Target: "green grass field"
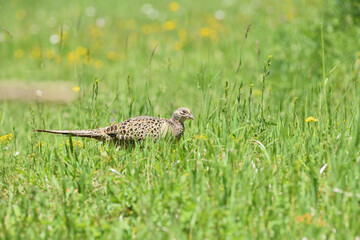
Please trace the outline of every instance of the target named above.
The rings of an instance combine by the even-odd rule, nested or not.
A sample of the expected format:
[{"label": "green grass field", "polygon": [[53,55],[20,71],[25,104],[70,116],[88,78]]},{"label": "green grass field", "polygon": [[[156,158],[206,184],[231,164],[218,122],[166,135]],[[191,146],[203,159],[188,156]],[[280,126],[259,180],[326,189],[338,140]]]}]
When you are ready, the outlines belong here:
[{"label": "green grass field", "polygon": [[[34,101],[0,101],[0,239],[288,239],[360,239],[360,6],[357,0],[314,1],[310,0],[246,1],[227,0],[213,1],[89,1],[1,0],[0,8],[0,81],[48,82],[61,80],[71,82],[77,99],[69,104]],[[163,141],[131,149],[121,149],[92,140],[36,133],[34,129],[85,129],[101,127],[139,115],[169,117],[177,107],[188,107],[197,119],[185,123],[185,134],[179,143],[170,145]]]}]

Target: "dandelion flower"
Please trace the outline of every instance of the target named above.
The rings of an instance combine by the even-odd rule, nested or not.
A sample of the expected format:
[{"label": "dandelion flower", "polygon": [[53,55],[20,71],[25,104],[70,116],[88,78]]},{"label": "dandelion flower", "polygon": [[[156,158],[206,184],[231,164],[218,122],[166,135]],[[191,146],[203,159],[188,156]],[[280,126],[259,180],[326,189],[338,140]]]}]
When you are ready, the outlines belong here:
[{"label": "dandelion flower", "polygon": [[223,20],[225,17],[225,12],[221,10],[217,10],[219,11],[216,11],[214,15],[217,20]]},{"label": "dandelion flower", "polygon": [[52,34],[49,38],[50,43],[54,45],[59,43],[60,42],[60,38],[58,34]]},{"label": "dandelion flower", "polygon": [[210,36],[210,29],[207,27],[203,27],[205,28],[201,28],[199,32],[199,33],[202,37],[206,37]]},{"label": "dandelion flower", "polygon": [[96,23],[97,27],[102,28],[105,26],[106,22],[107,21],[103,18],[98,18],[97,20],[96,18]]},{"label": "dandelion flower", "polygon": [[176,25],[174,21],[169,21],[165,22],[163,26],[165,30],[169,30],[167,31],[174,30],[176,27]]},{"label": "dandelion flower", "polygon": [[178,11],[180,6],[179,3],[175,2],[171,2],[169,5],[169,10],[173,12],[174,12]]},{"label": "dandelion flower", "polygon": [[318,122],[318,119],[315,118],[311,116],[305,119],[305,120],[307,123],[312,122]]},{"label": "dandelion flower", "polygon": [[76,53],[77,51],[78,55],[82,55],[83,56],[88,54],[88,49],[82,46],[79,46],[76,48]]},{"label": "dandelion flower", "polygon": [[85,14],[89,17],[94,17],[96,14],[96,10],[97,12],[96,8],[92,6],[88,6],[85,10]]},{"label": "dandelion flower", "polygon": [[78,54],[77,56],[72,50],[71,52],[69,52],[67,57],[69,62],[69,63],[73,63],[73,62],[78,60],[79,58]]},{"label": "dandelion flower", "polygon": [[72,89],[73,91],[77,93],[78,92],[80,91],[80,87],[78,86],[74,86]]}]

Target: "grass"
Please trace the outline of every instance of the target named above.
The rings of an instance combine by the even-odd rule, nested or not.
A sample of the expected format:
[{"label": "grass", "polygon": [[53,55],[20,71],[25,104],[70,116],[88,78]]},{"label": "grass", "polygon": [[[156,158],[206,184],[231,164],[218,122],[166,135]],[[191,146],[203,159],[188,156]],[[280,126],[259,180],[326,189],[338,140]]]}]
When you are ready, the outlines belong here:
[{"label": "grass", "polygon": [[[29,82],[40,81],[66,80],[80,87],[77,100],[70,104],[51,104],[40,101],[27,103],[2,101],[0,107],[0,239],[108,239],[112,238],[165,239],[360,239],[360,191],[360,121],[359,74],[360,68],[358,15],[356,1],[294,1],[256,2],[214,1],[206,4],[194,1],[173,2],[157,1],[149,5],[142,0],[129,5],[122,1],[78,1],[53,2],[37,0],[0,2],[0,21],[3,28],[0,34],[1,79],[22,79]],[[150,143],[131,149],[120,149],[88,139],[81,139],[34,133],[35,128],[58,129],[83,129],[100,127],[138,115],[170,117],[173,110],[181,106],[189,107],[197,120],[186,123],[185,135],[178,144]]]}]

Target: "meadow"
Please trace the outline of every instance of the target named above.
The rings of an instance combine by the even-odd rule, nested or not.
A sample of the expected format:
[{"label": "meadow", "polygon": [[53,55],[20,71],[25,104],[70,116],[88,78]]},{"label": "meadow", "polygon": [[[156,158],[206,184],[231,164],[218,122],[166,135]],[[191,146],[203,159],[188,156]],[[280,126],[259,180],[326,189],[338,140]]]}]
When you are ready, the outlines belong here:
[{"label": "meadow", "polygon": [[[210,1],[86,1],[0,0],[0,81],[28,83],[62,81],[72,83],[68,90],[77,96],[70,102],[48,103],[39,93],[36,101],[0,101],[0,239],[349,239],[360,240],[360,6],[357,0],[315,1],[311,0],[243,1],[230,0]],[[72,138],[47,134],[35,133],[35,129],[88,129],[101,127],[139,115],[169,117],[177,107],[189,107],[196,119],[185,123],[186,130],[182,140],[175,144],[160,141],[129,149],[122,149],[90,139]]]}]

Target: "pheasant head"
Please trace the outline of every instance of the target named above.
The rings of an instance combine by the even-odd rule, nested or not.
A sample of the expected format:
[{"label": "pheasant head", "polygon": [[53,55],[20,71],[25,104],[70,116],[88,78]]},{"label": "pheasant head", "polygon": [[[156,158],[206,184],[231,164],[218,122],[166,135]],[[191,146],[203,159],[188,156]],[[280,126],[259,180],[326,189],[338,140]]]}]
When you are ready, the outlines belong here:
[{"label": "pheasant head", "polygon": [[181,123],[182,123],[186,120],[193,120],[195,119],[193,115],[191,113],[189,109],[182,107],[183,108],[179,108],[173,112],[171,120],[172,119],[175,120]]}]

